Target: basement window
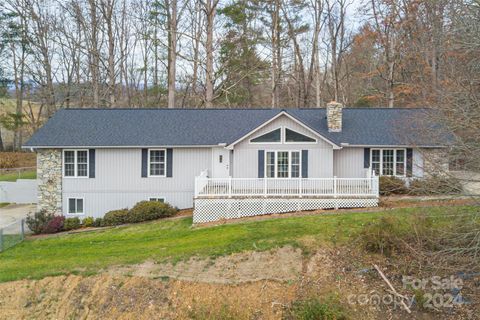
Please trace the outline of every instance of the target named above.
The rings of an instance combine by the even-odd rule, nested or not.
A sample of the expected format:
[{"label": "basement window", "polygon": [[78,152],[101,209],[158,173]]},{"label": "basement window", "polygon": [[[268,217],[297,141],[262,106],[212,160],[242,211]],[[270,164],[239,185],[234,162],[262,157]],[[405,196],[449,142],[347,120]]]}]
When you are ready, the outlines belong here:
[{"label": "basement window", "polygon": [[68,201],[68,214],[78,214],[80,215],[84,213],[84,202],[83,198],[69,198]]},{"label": "basement window", "polygon": [[165,199],[163,198],[156,197],[152,197],[148,199],[150,200],[148,201],[154,201],[164,203],[165,201]]}]

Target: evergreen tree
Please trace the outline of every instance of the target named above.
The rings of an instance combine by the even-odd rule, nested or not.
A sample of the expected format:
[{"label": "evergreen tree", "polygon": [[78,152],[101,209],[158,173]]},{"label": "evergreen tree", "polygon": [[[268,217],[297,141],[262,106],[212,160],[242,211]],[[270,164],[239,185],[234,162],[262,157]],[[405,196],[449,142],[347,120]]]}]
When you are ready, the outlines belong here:
[{"label": "evergreen tree", "polygon": [[259,84],[265,81],[268,76],[269,68],[269,64],[262,59],[257,51],[259,45],[263,39],[262,35],[262,31],[255,26],[256,14],[256,5],[254,1],[246,0],[239,0],[232,3],[219,10],[219,14],[226,18],[226,22],[225,27],[227,30],[225,37],[221,40],[220,59],[220,77],[221,81],[220,93],[222,102],[230,106],[235,106],[246,105],[251,106],[255,105],[254,97],[260,92]]}]

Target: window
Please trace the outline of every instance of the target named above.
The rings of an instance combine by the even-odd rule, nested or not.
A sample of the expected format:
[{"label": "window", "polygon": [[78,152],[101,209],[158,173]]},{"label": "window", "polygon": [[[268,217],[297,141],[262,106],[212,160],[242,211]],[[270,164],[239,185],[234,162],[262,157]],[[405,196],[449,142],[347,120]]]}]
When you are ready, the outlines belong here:
[{"label": "window", "polygon": [[299,178],[301,171],[300,151],[267,151],[266,154],[265,168],[266,178]]},{"label": "window", "polygon": [[405,149],[371,149],[371,165],[373,169],[377,175],[394,176],[405,176],[406,159],[405,154]]},{"label": "window", "polygon": [[88,150],[64,150],[64,177],[88,177],[88,165],[89,167],[88,158]]},{"label": "window", "polygon": [[300,152],[292,152],[291,155],[291,177],[294,178],[299,178],[300,176]]},{"label": "window", "polygon": [[264,142],[270,143],[281,142],[281,129],[279,128],[275,130],[255,138],[251,139],[250,142],[255,143],[266,143]]},{"label": "window", "polygon": [[401,176],[405,175],[405,150],[396,150],[396,175],[401,175]]},{"label": "window", "polygon": [[274,178],[275,176],[275,152],[269,152],[271,151],[267,152],[266,167],[266,177],[269,178]]},{"label": "window", "polygon": [[151,197],[150,199],[149,197],[149,201],[155,201],[163,203],[165,202],[164,198]]},{"label": "window", "polygon": [[394,150],[383,150],[383,154],[382,159],[383,163],[382,170],[382,175],[394,175]]},{"label": "window", "polygon": [[380,173],[381,161],[380,150],[376,149],[377,150],[372,150],[371,155],[371,164],[372,168],[377,175]]},{"label": "window", "polygon": [[219,155],[219,163],[223,163],[223,155]]},{"label": "window", "polygon": [[285,141],[288,142],[316,142],[316,140],[307,136],[286,128],[285,131]]},{"label": "window", "polygon": [[149,152],[149,176],[165,177],[166,167],[166,153],[165,149],[150,149]]},{"label": "window", "polygon": [[285,152],[281,151],[283,152],[277,152],[277,177],[280,178],[288,178],[289,174],[289,152]]},{"label": "window", "polygon": [[69,198],[68,201],[68,214],[83,214],[84,212],[84,202],[83,198]]}]

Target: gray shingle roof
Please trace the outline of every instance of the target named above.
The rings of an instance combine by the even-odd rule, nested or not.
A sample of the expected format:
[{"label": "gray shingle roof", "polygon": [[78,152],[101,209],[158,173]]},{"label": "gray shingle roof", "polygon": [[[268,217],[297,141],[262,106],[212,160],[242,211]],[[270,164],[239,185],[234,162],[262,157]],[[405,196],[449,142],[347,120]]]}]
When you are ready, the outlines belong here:
[{"label": "gray shingle roof", "polygon": [[60,109],[31,138],[23,147],[65,147],[126,146],[181,146],[229,144],[237,140],[275,116],[284,111],[329,140],[338,145],[345,143],[352,145],[445,145],[452,141],[453,136],[445,133],[438,124],[429,121],[429,109],[343,108],[343,130],[339,133],[328,132],[325,109],[317,108],[315,109]]}]

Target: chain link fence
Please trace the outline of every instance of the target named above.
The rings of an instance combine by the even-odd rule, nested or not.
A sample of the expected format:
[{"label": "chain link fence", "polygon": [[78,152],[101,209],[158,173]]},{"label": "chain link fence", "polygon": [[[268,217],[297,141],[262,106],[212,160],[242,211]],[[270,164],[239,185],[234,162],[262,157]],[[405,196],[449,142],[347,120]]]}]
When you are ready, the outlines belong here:
[{"label": "chain link fence", "polygon": [[2,252],[9,248],[10,248],[23,241],[25,237],[25,220],[21,219],[14,222],[8,225],[0,227],[0,252]]}]

